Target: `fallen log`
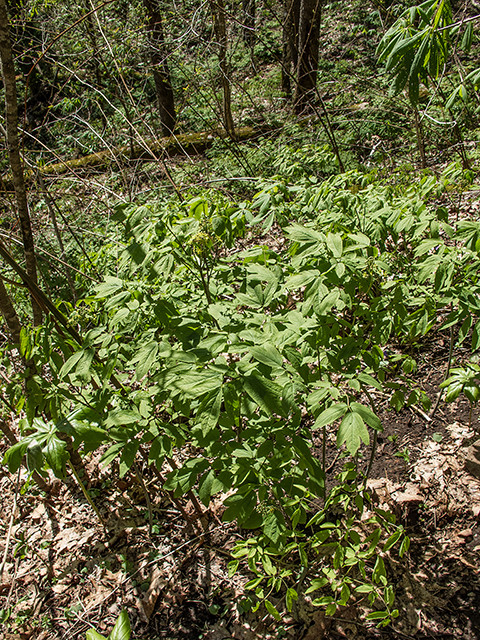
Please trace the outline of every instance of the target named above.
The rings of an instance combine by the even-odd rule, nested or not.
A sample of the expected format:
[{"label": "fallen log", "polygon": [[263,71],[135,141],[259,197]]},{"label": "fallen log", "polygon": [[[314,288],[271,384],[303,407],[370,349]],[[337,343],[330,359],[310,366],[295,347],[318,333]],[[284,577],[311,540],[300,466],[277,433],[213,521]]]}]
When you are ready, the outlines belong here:
[{"label": "fallen log", "polygon": [[[29,182],[34,181],[39,171],[45,179],[69,173],[75,173],[79,170],[88,169],[106,169],[114,163],[143,160],[148,161],[155,161],[166,156],[170,157],[180,155],[199,155],[213,145],[215,141],[220,139],[230,141],[226,131],[222,129],[217,130],[175,135],[155,141],[149,141],[144,145],[134,144],[106,150],[87,155],[83,157],[49,164],[25,171],[25,179]],[[235,130],[237,142],[248,141],[259,137],[272,130],[272,127],[242,127]],[[6,192],[13,191],[13,183],[11,177],[8,173],[1,181],[0,190]]]}]

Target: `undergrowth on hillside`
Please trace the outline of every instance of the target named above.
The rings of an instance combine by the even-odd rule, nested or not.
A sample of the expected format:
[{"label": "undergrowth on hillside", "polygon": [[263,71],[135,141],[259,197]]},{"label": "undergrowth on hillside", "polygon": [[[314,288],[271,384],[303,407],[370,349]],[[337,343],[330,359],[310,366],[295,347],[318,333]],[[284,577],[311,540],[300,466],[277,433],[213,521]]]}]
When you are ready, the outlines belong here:
[{"label": "undergrowth on hillside", "polygon": [[[251,181],[254,197],[236,203],[219,190],[197,188],[183,201],[164,195],[140,204],[118,204],[103,243],[82,268],[104,274],[101,282],[74,304],[60,301],[58,317],[33,331],[22,330],[21,354],[29,366],[23,373],[10,363],[7,400],[21,415],[22,440],[8,450],[5,460],[15,473],[25,455],[29,469],[44,474],[48,466],[61,479],[70,467],[72,447],[84,457],[101,447],[103,465],[116,468],[121,477],[137,469],[135,459],[142,454],[163,479],[163,488],[179,501],[187,495],[208,509],[214,499],[224,502],[223,519],[252,532],[233,549],[230,570],[232,575],[242,566],[251,573],[241,605],[243,611],[264,609],[277,620],[285,610],[295,614],[296,602],[307,594],[330,615],[354,597],[367,597],[372,609],[367,618],[383,626],[398,615],[384,560],[389,553],[406,554],[410,542],[393,515],[375,506],[366,485],[381,428],[376,399],[388,395],[392,411],[411,405],[431,406],[428,396],[413,381],[416,348],[434,328],[459,327],[458,342],[470,341],[473,351],[480,346],[479,221],[451,218],[437,199],[470,185],[474,175],[453,162],[439,178],[426,174],[407,186],[356,169],[339,174],[329,149],[311,144],[299,150],[286,147],[273,161],[270,174]],[[345,463],[332,489],[325,484],[327,442],[333,437]],[[312,439],[318,433],[323,440],[323,455],[312,455]],[[16,357],[5,350],[3,360],[15,363]]]}]

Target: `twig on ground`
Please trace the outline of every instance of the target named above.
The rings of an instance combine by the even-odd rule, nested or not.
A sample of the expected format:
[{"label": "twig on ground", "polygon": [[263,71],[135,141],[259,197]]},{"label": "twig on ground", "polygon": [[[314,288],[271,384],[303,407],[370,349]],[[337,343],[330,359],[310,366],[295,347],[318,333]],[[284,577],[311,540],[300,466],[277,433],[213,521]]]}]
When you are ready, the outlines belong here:
[{"label": "twig on ground", "polygon": [[428,422],[432,422],[432,417],[429,416],[423,411],[418,407],[415,405],[411,405],[409,408],[413,411],[417,413],[424,419]]},{"label": "twig on ground", "polygon": [[5,548],[3,557],[2,562],[0,568],[0,582],[2,582],[4,570],[8,554],[12,532],[16,509],[19,489],[20,479],[20,468],[18,471],[13,504],[9,525],[5,542]]}]

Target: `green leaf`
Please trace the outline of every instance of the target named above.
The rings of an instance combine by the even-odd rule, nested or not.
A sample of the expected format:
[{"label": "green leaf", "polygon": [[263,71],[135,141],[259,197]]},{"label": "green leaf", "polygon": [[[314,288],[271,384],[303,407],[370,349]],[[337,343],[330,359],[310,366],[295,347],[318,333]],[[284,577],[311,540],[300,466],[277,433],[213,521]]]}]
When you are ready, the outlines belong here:
[{"label": "green leaf", "polygon": [[120,460],[119,469],[119,474],[122,479],[126,473],[132,466],[134,462],[140,443],[138,440],[134,440],[124,444]]},{"label": "green leaf", "polygon": [[100,460],[100,464],[102,465],[102,468],[106,468],[121,452],[124,445],[121,441],[120,443],[116,443],[109,448],[102,456]]},{"label": "green leaf", "polygon": [[63,479],[66,474],[66,463],[70,458],[69,454],[67,451],[67,443],[61,440],[53,433],[48,438],[47,443],[43,450],[43,453],[49,465],[57,478]]},{"label": "green leaf", "polygon": [[382,620],[388,618],[390,615],[388,611],[379,611],[375,612],[369,613],[365,616],[367,620]]},{"label": "green leaf", "polygon": [[3,460],[3,464],[7,464],[9,469],[10,473],[15,473],[21,465],[23,457],[31,441],[30,439],[25,439],[10,447],[5,454]]},{"label": "green leaf", "polygon": [[39,470],[43,467],[44,461],[44,457],[41,445],[37,441],[35,438],[30,443],[26,451],[26,461],[27,467],[29,471],[35,470]]},{"label": "green leaf", "polygon": [[218,373],[204,369],[206,370],[195,371],[183,374],[173,381],[172,385],[174,389],[180,390],[186,398],[198,398],[203,395],[212,391],[217,390],[221,387],[223,379]]},{"label": "green leaf", "polygon": [[284,413],[281,401],[282,389],[278,384],[258,374],[255,373],[249,376],[245,376],[243,385],[246,392],[258,405],[264,411],[269,415],[276,414],[283,416]]},{"label": "green leaf", "polygon": [[344,442],[347,449],[351,455],[355,455],[360,446],[360,441],[363,441],[367,446],[369,443],[369,435],[361,415],[357,412],[352,412],[347,413],[347,414],[342,421],[337,434],[337,446],[341,446]]},{"label": "green leaf", "polygon": [[323,427],[334,422],[344,415],[348,408],[348,406],[344,403],[338,403],[326,409],[318,416],[313,426],[314,429],[318,429]]},{"label": "green leaf", "polygon": [[228,566],[228,574],[229,578],[232,578],[235,574],[238,569],[240,562],[238,559],[229,562],[227,566]]},{"label": "green leaf", "polygon": [[104,635],[99,634],[96,630],[92,629],[91,629],[87,631],[86,636],[86,640],[107,640]]},{"label": "green leaf", "polygon": [[408,536],[405,536],[400,547],[399,552],[399,556],[402,558],[408,551],[410,544],[410,540]]},{"label": "green leaf", "polygon": [[131,629],[128,615],[125,609],[120,614],[117,620],[113,629],[108,637],[108,640],[129,640],[131,633]]},{"label": "green leaf", "polygon": [[319,316],[328,315],[333,307],[335,306],[340,296],[340,292],[336,289],[332,291],[320,300],[318,304],[315,308],[315,313]]},{"label": "green leaf", "polygon": [[158,342],[155,340],[149,342],[141,348],[136,357],[134,361],[138,361],[136,369],[136,376],[137,380],[141,380],[150,370],[153,364],[156,360],[158,351]]},{"label": "green leaf", "polygon": [[278,366],[283,367],[283,359],[281,355],[273,344],[267,342],[261,346],[254,346],[250,348],[250,352],[254,358],[263,364],[273,367]]},{"label": "green leaf", "polygon": [[96,298],[106,298],[111,297],[115,293],[121,289],[122,289],[124,285],[123,281],[117,278],[109,276],[105,276],[105,282],[97,286],[96,291]]},{"label": "green leaf", "polygon": [[202,433],[204,438],[216,428],[220,415],[223,393],[222,388],[220,391],[214,390],[204,398],[197,412],[196,420],[201,423]]},{"label": "green leaf", "polygon": [[324,587],[329,584],[329,582],[327,578],[321,578],[319,579],[313,579],[311,582],[310,587],[304,592],[307,594],[311,593]]},{"label": "green leaf", "polygon": [[346,606],[351,594],[350,589],[346,583],[342,587],[340,597],[338,604],[342,606]]},{"label": "green leaf", "polygon": [[362,418],[364,422],[374,429],[379,431],[383,430],[382,424],[380,420],[373,412],[370,408],[366,406],[356,402],[352,402],[350,405],[351,410],[359,414]]},{"label": "green leaf", "polygon": [[244,495],[237,493],[227,498],[223,503],[228,506],[221,519],[226,522],[230,522],[237,519],[240,525],[241,524],[248,519],[256,507],[257,501],[257,495],[251,491]]},{"label": "green leaf", "polygon": [[392,548],[400,538],[403,532],[400,528],[398,531],[397,531],[389,537],[385,543],[383,548],[383,552],[385,552]]},{"label": "green leaf", "polygon": [[326,238],[326,242],[327,246],[330,250],[335,258],[340,258],[343,253],[343,243],[342,238],[340,234],[333,233],[329,233]]},{"label": "green leaf", "polygon": [[294,601],[298,601],[298,594],[296,590],[292,588],[288,588],[287,590],[286,597],[286,603],[287,611],[290,612],[292,611]]},{"label": "green leaf", "polygon": [[265,607],[267,610],[275,619],[276,620],[280,622],[281,620],[281,616],[277,610],[274,606],[269,600],[265,600]]},{"label": "green leaf", "polygon": [[376,561],[372,575],[372,580],[377,584],[381,582],[383,583],[386,578],[386,572],[384,562],[382,557],[378,556]]},{"label": "green leaf", "polygon": [[212,489],[215,478],[215,473],[213,469],[211,469],[206,473],[204,474],[200,480],[199,485],[199,492],[198,494],[200,499],[207,508],[209,505],[212,493]]},{"label": "green leaf", "polygon": [[62,379],[75,367],[77,363],[81,358],[83,354],[83,350],[79,350],[70,357],[64,364],[61,369],[59,373],[59,378]]},{"label": "green leaf", "polygon": [[135,408],[131,409],[122,409],[118,408],[113,410],[109,412],[108,416],[105,422],[105,426],[109,427],[112,426],[123,426],[136,423],[142,420],[142,416]]},{"label": "green leaf", "polygon": [[33,347],[33,342],[31,338],[30,332],[24,327],[22,327],[20,333],[20,352],[26,361],[30,359]]},{"label": "green leaf", "polygon": [[307,270],[300,273],[289,276],[286,281],[285,285],[289,290],[293,290],[307,286],[311,282],[319,278],[321,274],[318,270]]},{"label": "green leaf", "polygon": [[473,40],[473,22],[469,22],[466,28],[462,38],[461,44],[461,48],[467,53],[469,53]]},{"label": "green leaf", "polygon": [[273,543],[275,545],[277,544],[281,536],[285,532],[285,527],[280,516],[277,512],[273,512],[268,514],[264,521],[263,528],[264,533]]}]

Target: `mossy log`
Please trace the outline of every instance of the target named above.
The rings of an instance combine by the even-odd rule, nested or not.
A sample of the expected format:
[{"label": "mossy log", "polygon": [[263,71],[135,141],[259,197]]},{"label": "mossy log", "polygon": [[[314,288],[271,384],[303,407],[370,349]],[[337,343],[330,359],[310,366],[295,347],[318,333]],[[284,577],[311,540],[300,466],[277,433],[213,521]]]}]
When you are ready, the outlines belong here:
[{"label": "mossy log", "polygon": [[[115,162],[123,162],[143,160],[148,161],[155,161],[164,156],[189,155],[199,155],[212,146],[215,140],[222,139],[229,141],[226,131],[221,129],[211,131],[176,135],[154,141],[149,141],[144,147],[137,144],[123,146],[118,148],[105,150],[76,159],[49,164],[25,171],[25,179],[29,182],[34,181],[38,171],[46,178],[58,176],[71,172],[75,173],[79,170],[90,169],[106,169]],[[268,127],[242,127],[235,130],[237,142],[250,140],[260,136],[272,129]],[[6,192],[13,191],[13,182],[9,174],[0,182],[0,190]]]}]

